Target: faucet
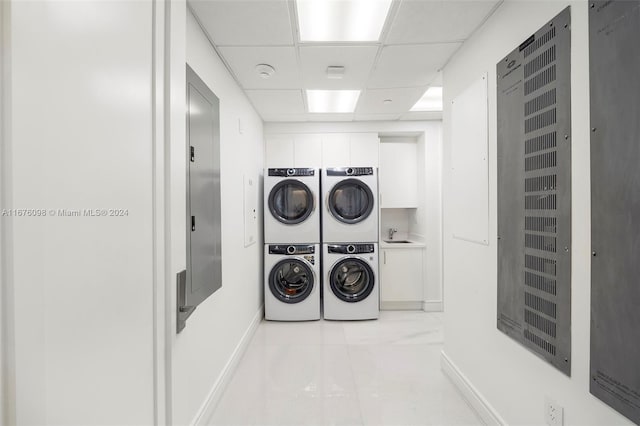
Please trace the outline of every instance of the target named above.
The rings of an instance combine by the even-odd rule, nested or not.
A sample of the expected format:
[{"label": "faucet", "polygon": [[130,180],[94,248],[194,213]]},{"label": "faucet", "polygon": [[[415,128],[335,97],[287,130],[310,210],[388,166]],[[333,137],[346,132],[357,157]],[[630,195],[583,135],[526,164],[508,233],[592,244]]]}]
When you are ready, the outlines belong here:
[{"label": "faucet", "polygon": [[388,236],[389,240],[392,240],[394,235],[397,231],[397,229],[393,228],[389,228],[388,232]]}]

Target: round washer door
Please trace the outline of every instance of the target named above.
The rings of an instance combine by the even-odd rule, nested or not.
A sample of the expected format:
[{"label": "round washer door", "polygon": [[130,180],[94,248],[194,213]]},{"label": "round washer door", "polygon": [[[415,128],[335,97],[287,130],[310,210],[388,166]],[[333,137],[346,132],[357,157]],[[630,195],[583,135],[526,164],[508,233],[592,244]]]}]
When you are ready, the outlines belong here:
[{"label": "round washer door", "polygon": [[269,209],[272,215],[279,221],[285,224],[297,224],[304,221],[312,212],[314,208],[314,200],[312,192],[303,182],[293,179],[287,179],[280,182],[273,187],[269,196]]},{"label": "round washer door", "polygon": [[331,191],[328,198],[328,207],[333,216],[341,222],[348,224],[354,224],[362,221],[370,215],[373,209],[374,201],[374,197],[372,192],[368,185],[357,179],[345,179],[334,186]]},{"label": "round washer door", "polygon": [[346,302],[354,303],[365,299],[372,293],[375,282],[373,271],[369,265],[361,259],[357,258],[346,258],[337,262],[331,270],[329,278],[330,282],[330,287],[335,296]]},{"label": "round washer door", "polygon": [[301,302],[306,299],[313,290],[314,282],[314,276],[310,267],[302,260],[293,258],[294,259],[284,259],[277,263],[271,270],[269,277],[269,286],[272,293],[277,299],[285,303],[293,304]]}]

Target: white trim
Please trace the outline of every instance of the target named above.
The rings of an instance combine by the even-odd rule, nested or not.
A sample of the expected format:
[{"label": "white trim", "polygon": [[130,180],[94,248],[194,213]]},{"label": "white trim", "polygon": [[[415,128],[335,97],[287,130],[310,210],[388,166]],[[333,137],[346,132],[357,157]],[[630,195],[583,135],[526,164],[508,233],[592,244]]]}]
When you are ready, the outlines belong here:
[{"label": "white trim", "polygon": [[423,302],[417,301],[380,301],[380,310],[421,310]]},{"label": "white trim", "polygon": [[264,306],[261,306],[258,310],[223,369],[220,375],[212,387],[207,397],[191,423],[194,426],[206,426],[213,415],[214,411],[231,379],[254,334],[262,320],[264,316]]},{"label": "white trim", "polygon": [[152,273],[153,279],[152,289],[153,305],[153,364],[154,368],[153,387],[154,425],[165,425],[171,423],[167,415],[169,396],[167,366],[170,362],[166,348],[168,344],[166,326],[167,305],[165,299],[167,282],[166,267],[170,262],[167,239],[167,224],[169,220],[168,176],[167,158],[169,154],[167,128],[166,123],[170,118],[168,113],[167,92],[169,88],[166,77],[170,71],[167,65],[168,4],[158,0],[152,2],[152,65],[151,69],[152,117],[152,216],[153,238],[152,243],[153,269]]},{"label": "white trim", "polygon": [[458,368],[443,350],[441,353],[441,368],[443,372],[453,383],[484,424],[494,426],[501,426],[507,424],[501,416]]},{"label": "white trim", "polygon": [[426,312],[443,312],[444,310],[443,301],[423,301],[422,304],[422,310]]},{"label": "white trim", "polygon": [[[13,264],[13,221],[11,217],[1,217],[0,224],[0,424],[16,424],[15,347],[14,299]],[[11,90],[11,59],[12,55],[11,30],[11,1],[0,1],[0,50],[2,54],[0,61],[0,208],[9,208],[12,204],[12,161]]]}]

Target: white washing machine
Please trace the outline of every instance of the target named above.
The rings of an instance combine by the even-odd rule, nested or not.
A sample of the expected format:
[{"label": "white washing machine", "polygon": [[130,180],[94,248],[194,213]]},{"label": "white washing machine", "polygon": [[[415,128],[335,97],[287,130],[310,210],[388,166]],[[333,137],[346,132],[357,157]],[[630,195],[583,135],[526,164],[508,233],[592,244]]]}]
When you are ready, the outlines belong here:
[{"label": "white washing machine", "polygon": [[265,284],[264,288],[265,306],[265,320],[294,321],[320,320],[321,299],[320,248],[320,244],[266,244],[265,249]]},{"label": "white washing machine", "polygon": [[310,168],[270,168],[265,170],[264,183],[264,204],[265,208],[264,221],[265,244],[320,243],[320,213],[318,208],[319,186],[320,178],[318,169]]},{"label": "white washing machine", "polygon": [[354,320],[377,319],[379,315],[378,253],[378,245],[374,243],[351,243],[347,244],[323,244],[323,296],[324,318],[330,320]]},{"label": "white washing machine", "polygon": [[345,167],[343,168],[330,168],[322,170],[322,186],[324,194],[324,207],[322,219],[323,242],[331,243],[348,242],[378,242],[378,204],[377,200],[378,186],[376,169],[372,167]]}]

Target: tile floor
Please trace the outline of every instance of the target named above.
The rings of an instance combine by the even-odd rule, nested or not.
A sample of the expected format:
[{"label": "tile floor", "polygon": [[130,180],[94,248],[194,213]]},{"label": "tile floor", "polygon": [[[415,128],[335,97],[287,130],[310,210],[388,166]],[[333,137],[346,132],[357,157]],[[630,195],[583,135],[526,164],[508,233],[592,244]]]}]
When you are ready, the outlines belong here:
[{"label": "tile floor", "polygon": [[288,323],[278,322],[262,322],[215,412],[211,424],[216,425],[477,425],[481,422],[440,369],[440,354],[443,342],[442,314],[438,313],[383,311],[379,320],[350,322],[325,321]]}]

